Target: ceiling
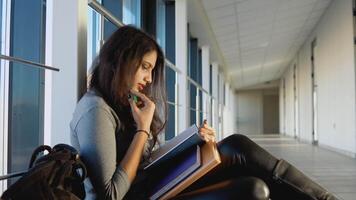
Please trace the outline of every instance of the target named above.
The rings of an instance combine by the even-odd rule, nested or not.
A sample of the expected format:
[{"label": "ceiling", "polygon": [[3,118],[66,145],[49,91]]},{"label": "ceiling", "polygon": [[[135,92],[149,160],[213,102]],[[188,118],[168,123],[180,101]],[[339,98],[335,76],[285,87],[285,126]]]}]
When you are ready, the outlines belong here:
[{"label": "ceiling", "polygon": [[211,48],[211,62],[218,62],[232,86],[238,89],[249,88],[269,81],[278,80],[288,65],[295,56],[297,52],[308,37],[332,0],[188,0],[188,14],[189,30],[193,36],[199,38],[199,45],[209,45]]}]

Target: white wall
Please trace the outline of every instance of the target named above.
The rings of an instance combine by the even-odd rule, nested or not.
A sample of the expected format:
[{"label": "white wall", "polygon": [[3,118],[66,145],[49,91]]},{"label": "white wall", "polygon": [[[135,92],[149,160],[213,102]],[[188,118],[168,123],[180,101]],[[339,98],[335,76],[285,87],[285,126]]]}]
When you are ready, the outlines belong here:
[{"label": "white wall", "polygon": [[86,83],[85,79],[86,73],[86,42],[87,44],[86,31],[87,27],[86,20],[88,6],[86,2],[82,1],[62,0],[60,1],[50,1],[47,3],[46,46],[46,64],[59,68],[60,72],[46,72],[45,94],[45,144],[53,145],[59,143],[69,143],[69,124],[77,102],[85,90]]},{"label": "white wall", "polygon": [[[314,30],[296,56],[298,73],[299,107],[300,117],[299,119],[300,139],[304,140],[311,141],[311,107],[311,63],[310,59],[311,55],[311,43],[316,37],[317,41],[317,47],[315,50],[315,73],[317,88],[317,97],[318,99],[317,112],[318,119],[317,124],[319,145],[329,147],[347,154],[354,156],[356,152],[355,117],[355,67],[353,37],[352,0],[344,0],[342,1],[333,1]],[[289,97],[286,99],[287,107],[287,134],[292,135],[292,129],[294,122],[290,116],[294,114],[292,109],[293,99]],[[287,96],[293,93],[291,85],[293,78],[291,74],[293,62],[284,75],[287,83]]]},{"label": "white wall", "polygon": [[237,133],[236,118],[236,101],[235,94],[234,90],[230,88],[230,84],[225,84],[225,85],[226,105],[224,106],[223,117],[223,122],[224,120],[223,127],[223,138],[224,138],[234,133]]},{"label": "white wall", "polygon": [[294,137],[294,92],[293,88],[294,84],[293,79],[293,69],[291,66],[285,73],[285,93],[286,91],[285,98],[286,102],[285,109],[285,133],[286,135]]},{"label": "white wall", "polygon": [[285,122],[284,117],[284,79],[282,78],[279,85],[279,117],[280,115],[279,120],[279,132],[284,135],[285,135],[285,130],[284,126],[285,128],[284,120]]},{"label": "white wall", "polygon": [[248,135],[259,135],[263,134],[263,96],[270,94],[278,94],[278,89],[257,89],[255,90],[248,90],[238,91],[236,96],[237,108],[236,114],[237,122],[237,132],[241,134]]},{"label": "white wall", "polygon": [[298,83],[297,87],[299,92],[298,91],[299,111],[299,138],[304,141],[311,142],[312,140],[312,133],[313,129],[312,122],[312,90],[311,67],[311,59],[310,61],[311,53],[311,44],[307,43],[303,48],[298,55],[297,74]]}]

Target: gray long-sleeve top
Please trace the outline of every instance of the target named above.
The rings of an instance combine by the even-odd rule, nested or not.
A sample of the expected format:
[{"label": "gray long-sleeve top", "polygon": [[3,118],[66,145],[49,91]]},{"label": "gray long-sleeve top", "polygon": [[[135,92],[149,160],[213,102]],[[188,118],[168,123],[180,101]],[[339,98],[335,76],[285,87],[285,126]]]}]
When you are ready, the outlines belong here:
[{"label": "gray long-sleeve top", "polygon": [[[70,123],[70,135],[71,143],[80,153],[82,159],[85,164],[88,171],[88,177],[85,181],[86,199],[122,199],[128,191],[130,187],[130,183],[127,174],[119,164],[119,160],[117,160],[117,145],[120,145],[120,141],[117,133],[120,128],[120,122],[118,117],[114,111],[95,90],[89,90],[81,99],[78,103],[74,112],[72,121]],[[144,150],[143,157],[149,156],[149,150],[150,142],[148,141],[145,146]],[[140,163],[143,164],[143,158]]]}]

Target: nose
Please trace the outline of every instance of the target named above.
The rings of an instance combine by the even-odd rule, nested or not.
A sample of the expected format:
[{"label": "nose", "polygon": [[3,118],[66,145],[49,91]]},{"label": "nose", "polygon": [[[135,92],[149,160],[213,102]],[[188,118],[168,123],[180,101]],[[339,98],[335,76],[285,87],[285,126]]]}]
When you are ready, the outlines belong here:
[{"label": "nose", "polygon": [[150,84],[152,81],[152,75],[153,74],[149,73],[145,76],[144,81],[147,83],[145,84]]}]

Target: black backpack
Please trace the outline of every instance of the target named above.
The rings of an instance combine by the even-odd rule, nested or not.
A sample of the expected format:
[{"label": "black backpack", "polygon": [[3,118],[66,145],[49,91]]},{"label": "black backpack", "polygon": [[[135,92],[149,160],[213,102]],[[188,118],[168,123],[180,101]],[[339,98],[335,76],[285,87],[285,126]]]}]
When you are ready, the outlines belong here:
[{"label": "black backpack", "polygon": [[[76,149],[66,144],[58,144],[51,148],[50,146],[44,145],[40,146],[34,150],[29,166],[29,170],[18,180],[5,191],[1,197],[1,199],[6,200],[10,199],[15,200],[29,199],[44,200],[73,200],[84,199],[85,195],[84,185],[83,182],[86,176],[86,169],[84,165],[80,160],[79,155]],[[37,159],[38,154],[46,150],[50,153],[41,156]]]}]

